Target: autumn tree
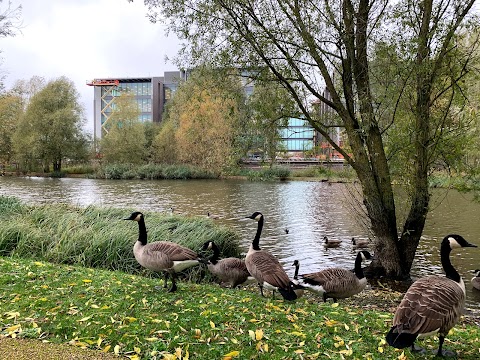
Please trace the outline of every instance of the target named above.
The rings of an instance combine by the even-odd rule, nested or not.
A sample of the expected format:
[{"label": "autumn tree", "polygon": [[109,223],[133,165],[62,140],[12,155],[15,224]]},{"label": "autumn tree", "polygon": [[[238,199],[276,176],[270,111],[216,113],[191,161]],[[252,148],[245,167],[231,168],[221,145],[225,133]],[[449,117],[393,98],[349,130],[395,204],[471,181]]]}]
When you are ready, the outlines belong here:
[{"label": "autumn tree", "polygon": [[[242,106],[244,102],[244,94],[237,77],[224,77],[221,71],[214,71],[207,69],[197,69],[186,82],[182,83],[172,99],[165,117],[165,125],[156,140],[156,148],[162,149],[163,157],[169,153],[179,162],[194,165],[210,171],[219,173],[228,165],[235,163],[239,156],[237,151],[238,131],[241,122]],[[174,140],[175,152],[171,152],[169,143]],[[174,133],[174,137],[169,139],[167,134]]]},{"label": "autumn tree", "polygon": [[110,163],[141,164],[145,162],[147,156],[145,130],[144,124],[140,122],[138,105],[133,95],[128,92],[123,92],[120,96],[116,97],[113,111],[104,126],[106,130],[106,134],[102,137],[100,145],[102,155],[105,162]]},{"label": "autumn tree", "polygon": [[22,105],[25,110],[33,96],[45,87],[47,82],[46,82],[45,78],[38,76],[32,76],[29,80],[24,79],[20,79],[15,81],[10,91],[13,94],[19,97],[22,101]]},{"label": "autumn tree", "polygon": [[85,160],[88,153],[88,139],[82,131],[82,127],[84,122],[83,109],[79,101],[79,95],[72,81],[63,76],[51,81],[41,90],[36,93],[31,99],[13,137],[14,141],[15,156],[27,170],[33,170],[38,162],[42,164],[44,171],[49,172],[52,163],[54,172],[61,172],[62,160]]},{"label": "autumn tree", "polygon": [[[176,164],[178,160],[177,157],[177,147],[176,143],[175,136],[177,125],[173,119],[166,115],[163,120],[158,134],[157,134],[152,143],[152,157],[153,161],[157,163],[168,164]],[[168,107],[165,113],[168,114]]]},{"label": "autumn tree", "polygon": [[[361,0],[321,1],[275,0],[271,1],[217,0],[145,0],[152,21],[158,16],[167,21],[169,28],[185,41],[180,57],[185,67],[193,67],[206,61],[216,67],[226,67],[266,69],[258,73],[257,81],[276,81],[287,89],[305,118],[353,168],[361,185],[362,203],[373,233],[376,259],[371,265],[378,273],[394,278],[408,277],[425,224],[430,202],[428,178],[434,168],[438,168],[443,145],[453,143],[444,141],[462,129],[451,103],[462,95],[462,80],[470,70],[470,59],[479,42],[475,38],[468,49],[457,47],[458,33],[470,33],[480,23],[472,10],[475,0],[442,1],[438,0]],[[410,125],[406,134],[412,155],[408,159],[408,181],[411,185],[407,196],[396,199],[392,184],[391,160],[402,151],[391,153],[384,143],[390,130],[394,128],[400,114],[397,110],[403,105],[401,120],[408,114]],[[395,92],[383,91],[375,83],[382,74],[372,73],[372,50],[381,42],[390,43],[395,56],[390,57],[392,67],[399,66],[401,70],[390,80]],[[347,138],[348,152],[329,136],[328,127],[310,106],[313,101],[320,101],[338,115],[338,126],[342,128]],[[398,200],[407,207],[406,215],[401,216],[397,211]],[[325,88],[331,96],[324,96]]]},{"label": "autumn tree", "polygon": [[2,167],[11,162],[14,154],[13,141],[12,141],[14,133],[23,113],[22,102],[20,97],[10,93],[6,93],[1,95],[0,96],[0,166]]}]

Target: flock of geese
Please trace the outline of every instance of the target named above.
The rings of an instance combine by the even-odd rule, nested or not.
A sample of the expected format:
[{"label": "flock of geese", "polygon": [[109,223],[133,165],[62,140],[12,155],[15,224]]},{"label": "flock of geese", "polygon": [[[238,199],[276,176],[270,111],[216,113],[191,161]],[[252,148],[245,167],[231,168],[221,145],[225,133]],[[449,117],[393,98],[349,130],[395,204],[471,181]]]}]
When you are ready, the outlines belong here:
[{"label": "flock of geese", "polygon": [[[205,242],[200,250],[211,250],[214,254],[206,260],[194,251],[175,243],[166,241],[147,242],[147,232],[143,213],[136,211],[124,220],[132,220],[138,222],[139,236],[133,248],[134,256],[140,265],[153,271],[165,273],[164,285],[167,289],[167,280],[171,278],[171,286],[168,291],[173,292],[177,290],[176,281],[177,273],[204,262],[212,274],[232,288],[250,283],[257,283],[262,297],[265,290],[277,291],[285,300],[292,301],[301,297],[306,289],[322,296],[324,303],[330,298],[334,301],[350,297],[363,291],[367,284],[361,265],[363,261],[373,259],[372,255],[366,250],[358,250],[353,271],[334,267],[311,273],[299,275],[299,260],[294,260],[295,272],[291,280],[276,257],[267,251],[261,249],[259,243],[264,223],[263,213],[255,212],[246,218],[254,220],[258,223],[255,236],[244,259],[231,257],[220,259],[220,248],[212,241]],[[442,349],[445,337],[458,321],[464,310],[465,300],[465,283],[450,261],[450,253],[452,249],[477,246],[466,241],[462,236],[453,234],[445,237],[442,241],[440,251],[442,265],[446,276],[438,276],[434,275],[421,278],[414,282],[406,292],[394,315],[393,325],[386,336],[387,343],[396,348],[409,348],[413,351],[425,351],[414,344],[417,338],[438,333],[439,345],[437,356],[451,355],[451,352]],[[369,246],[367,240],[356,240],[352,237],[352,244],[356,250]],[[480,291],[480,270],[475,270],[476,275],[472,280],[472,285]],[[325,247],[339,247],[340,241],[331,240],[324,236]]]}]

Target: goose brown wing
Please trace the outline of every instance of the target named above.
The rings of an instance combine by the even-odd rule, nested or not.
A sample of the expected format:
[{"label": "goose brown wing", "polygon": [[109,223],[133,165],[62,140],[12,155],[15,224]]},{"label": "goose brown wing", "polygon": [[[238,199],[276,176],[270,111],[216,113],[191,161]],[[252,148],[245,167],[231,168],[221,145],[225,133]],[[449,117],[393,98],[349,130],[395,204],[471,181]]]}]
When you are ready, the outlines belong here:
[{"label": "goose brown wing", "polygon": [[277,259],[269,253],[264,251],[258,251],[248,256],[248,260],[247,267],[252,276],[259,281],[264,281],[273,286],[284,289],[289,288],[290,279]]},{"label": "goose brown wing", "polygon": [[152,254],[161,253],[167,256],[170,260],[174,261],[193,260],[197,259],[197,254],[192,250],[184,247],[172,242],[164,241],[160,241],[158,242],[154,242],[146,245],[144,252]]},{"label": "goose brown wing", "polygon": [[219,266],[222,272],[229,272],[234,271],[240,273],[245,273],[247,276],[250,275],[246,267],[245,261],[241,259],[231,257],[233,258],[226,258],[219,261]]},{"label": "goose brown wing", "polygon": [[414,334],[424,334],[439,329],[440,333],[448,332],[456,323],[462,312],[465,300],[465,294],[458,284],[454,281],[444,277],[434,276],[430,276],[418,280],[409,288],[403,299],[398,307],[393,320],[393,325],[401,326],[403,331]]},{"label": "goose brown wing", "polygon": [[233,287],[246,281],[250,274],[247,269],[244,260],[236,258],[226,258],[219,261],[215,267],[212,272],[224,281],[230,281]]},{"label": "goose brown wing", "polygon": [[306,274],[301,275],[301,277],[305,282],[309,284],[322,286],[327,291],[329,291],[325,288],[329,283],[335,279],[342,278],[349,278],[352,276],[356,276],[352,272],[344,269],[338,268],[329,268],[318,272]]}]

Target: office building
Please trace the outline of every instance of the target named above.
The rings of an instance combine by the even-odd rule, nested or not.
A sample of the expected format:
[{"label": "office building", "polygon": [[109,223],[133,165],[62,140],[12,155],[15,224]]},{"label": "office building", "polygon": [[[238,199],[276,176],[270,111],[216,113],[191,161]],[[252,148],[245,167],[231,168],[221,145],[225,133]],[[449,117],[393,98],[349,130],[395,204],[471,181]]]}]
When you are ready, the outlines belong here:
[{"label": "office building", "polygon": [[106,132],[106,125],[112,113],[116,107],[115,102],[115,98],[125,91],[127,91],[132,94],[137,102],[140,113],[139,120],[143,122],[161,122],[165,104],[171,98],[178,87],[180,82],[187,80],[187,73],[184,71],[174,71],[170,72],[165,72],[163,77],[112,78],[105,78],[97,79],[87,82],[87,85],[94,87],[94,135],[96,139],[100,139]]}]

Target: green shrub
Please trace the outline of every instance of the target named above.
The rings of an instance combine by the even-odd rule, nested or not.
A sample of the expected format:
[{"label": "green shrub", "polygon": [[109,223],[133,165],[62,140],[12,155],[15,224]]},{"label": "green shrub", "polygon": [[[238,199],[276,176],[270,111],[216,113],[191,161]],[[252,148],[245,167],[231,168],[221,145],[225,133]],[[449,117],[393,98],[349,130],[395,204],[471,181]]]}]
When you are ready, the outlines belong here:
[{"label": "green shrub", "polygon": [[64,167],[62,167],[62,172],[63,172],[67,174],[90,174],[94,173],[94,168],[92,165],[88,164],[82,164],[78,165],[72,165]]},{"label": "green shrub", "polygon": [[274,166],[267,168],[263,168],[259,170],[252,170],[246,174],[249,180],[260,181],[264,181],[268,180],[279,179],[283,180],[288,178],[291,172],[289,168],[284,166]]},{"label": "green shrub", "polygon": [[145,164],[147,165],[140,166],[137,170],[137,174],[138,178],[150,180],[161,179],[163,178],[163,168],[161,165],[155,164]]},{"label": "green shrub", "polygon": [[190,179],[208,179],[217,178],[219,176],[208,171],[188,165],[149,164],[136,167],[129,164],[108,164],[96,172],[96,177],[110,179],[146,179],[150,180],[169,179],[177,179],[181,180]]},{"label": "green shrub", "polygon": [[123,179],[123,174],[131,169],[131,165],[127,164],[109,164],[104,166],[103,172],[106,179]]}]

